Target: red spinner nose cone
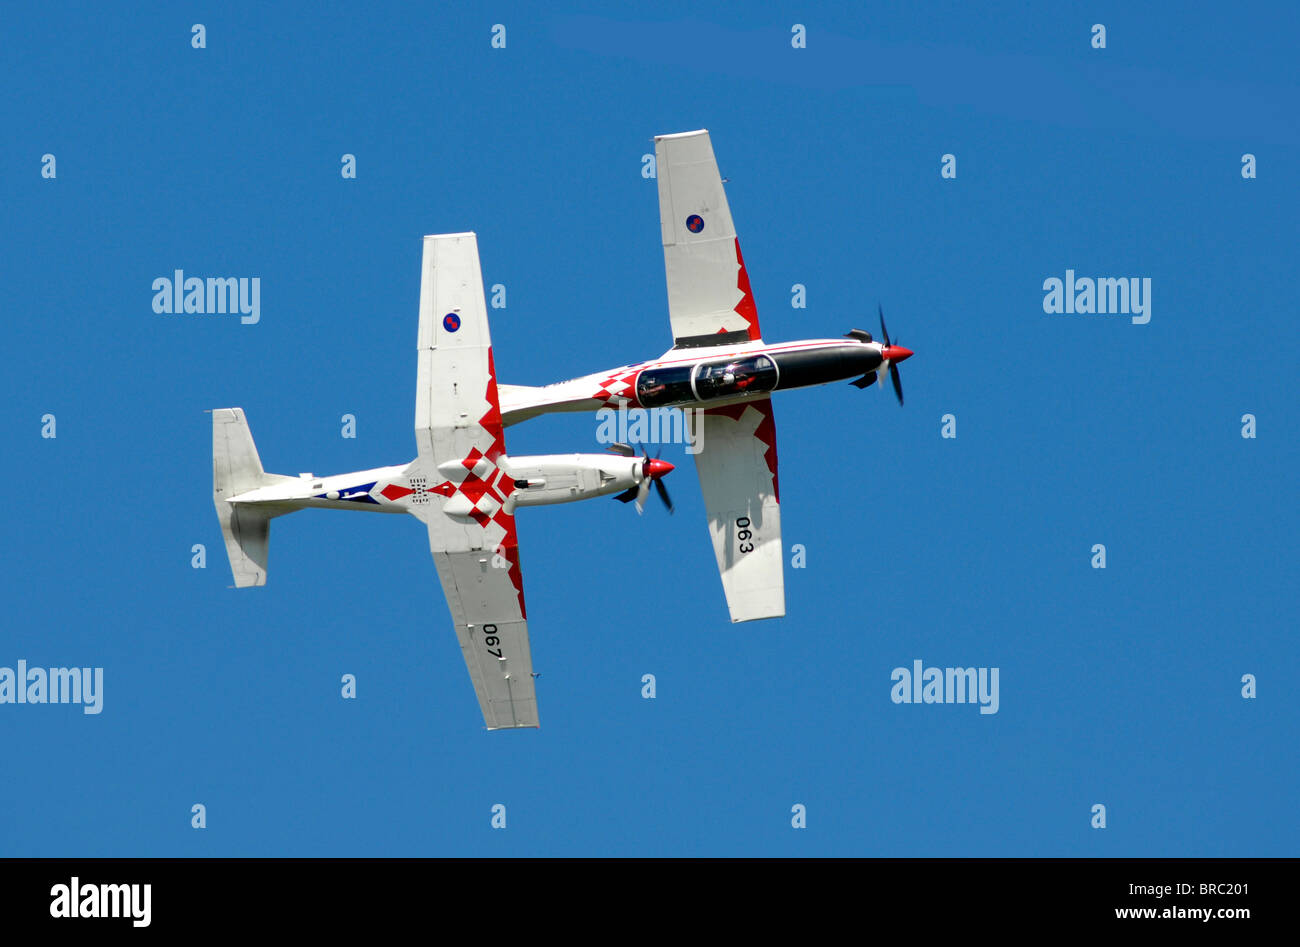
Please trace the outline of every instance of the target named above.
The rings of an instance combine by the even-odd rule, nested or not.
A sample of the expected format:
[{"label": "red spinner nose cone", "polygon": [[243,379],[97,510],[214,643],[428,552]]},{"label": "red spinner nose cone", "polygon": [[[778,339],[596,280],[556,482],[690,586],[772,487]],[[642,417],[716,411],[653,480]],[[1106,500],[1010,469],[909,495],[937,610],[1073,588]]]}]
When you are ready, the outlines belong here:
[{"label": "red spinner nose cone", "polygon": [[669,462],[657,459],[650,459],[648,469],[648,475],[652,480],[657,479],[666,475],[674,470],[675,466]]},{"label": "red spinner nose cone", "polygon": [[897,345],[892,345],[883,349],[882,356],[885,360],[896,362],[900,362],[909,358],[914,354],[911,350]]}]

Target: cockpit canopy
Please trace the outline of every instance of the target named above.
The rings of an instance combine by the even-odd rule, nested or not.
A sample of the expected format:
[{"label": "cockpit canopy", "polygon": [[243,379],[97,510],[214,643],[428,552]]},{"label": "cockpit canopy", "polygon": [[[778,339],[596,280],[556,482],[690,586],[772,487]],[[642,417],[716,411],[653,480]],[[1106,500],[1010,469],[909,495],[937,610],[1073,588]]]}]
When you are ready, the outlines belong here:
[{"label": "cockpit canopy", "polygon": [[637,378],[637,399],[642,406],[650,407],[710,400],[770,392],[776,387],[779,372],[771,358],[762,353],[736,357],[712,358],[690,365],[677,365],[645,370]]},{"label": "cockpit canopy", "polygon": [[703,362],[697,366],[694,381],[697,396],[702,400],[768,392],[773,391],[777,382],[777,368],[767,355],[758,354],[736,359],[722,359]]}]

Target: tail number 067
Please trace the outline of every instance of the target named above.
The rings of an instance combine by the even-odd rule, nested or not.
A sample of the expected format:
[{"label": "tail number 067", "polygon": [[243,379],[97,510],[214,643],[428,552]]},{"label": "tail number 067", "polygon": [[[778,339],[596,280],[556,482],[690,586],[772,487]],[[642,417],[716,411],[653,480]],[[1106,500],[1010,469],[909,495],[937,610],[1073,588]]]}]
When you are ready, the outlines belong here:
[{"label": "tail number 067", "polygon": [[497,633],[498,630],[496,624],[485,624],[481,627],[484,634],[484,643],[486,647],[487,653],[499,659],[503,657],[503,650],[499,647],[500,639]]},{"label": "tail number 067", "polygon": [[748,553],[754,549],[754,545],[752,541],[754,534],[750,528],[751,522],[748,517],[740,516],[736,520],[738,548],[741,553]]}]

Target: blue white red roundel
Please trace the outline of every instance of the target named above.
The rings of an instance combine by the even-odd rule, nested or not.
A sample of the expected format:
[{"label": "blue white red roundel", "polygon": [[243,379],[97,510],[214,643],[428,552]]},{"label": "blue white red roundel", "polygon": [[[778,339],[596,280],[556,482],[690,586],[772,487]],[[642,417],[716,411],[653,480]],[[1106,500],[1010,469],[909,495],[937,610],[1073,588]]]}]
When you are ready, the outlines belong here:
[{"label": "blue white red roundel", "polygon": [[443,323],[444,328],[449,332],[455,332],[460,328],[461,320],[459,316],[455,313],[449,313],[444,316]]},{"label": "blue white red roundel", "polygon": [[692,215],[687,218],[686,223],[687,228],[693,233],[700,233],[704,227],[704,222],[701,216],[697,215]]}]

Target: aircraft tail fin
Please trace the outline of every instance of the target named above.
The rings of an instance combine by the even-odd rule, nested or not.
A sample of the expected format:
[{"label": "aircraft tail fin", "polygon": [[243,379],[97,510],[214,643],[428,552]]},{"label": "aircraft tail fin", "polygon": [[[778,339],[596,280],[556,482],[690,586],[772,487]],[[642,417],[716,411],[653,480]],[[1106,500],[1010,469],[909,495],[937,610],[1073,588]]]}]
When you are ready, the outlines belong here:
[{"label": "aircraft tail fin", "polygon": [[264,471],[242,408],[213,409],[213,470],[214,500],[236,587],[260,586],[266,584],[270,518],[289,510],[232,504],[229,499],[260,487],[292,478],[269,474]]}]

